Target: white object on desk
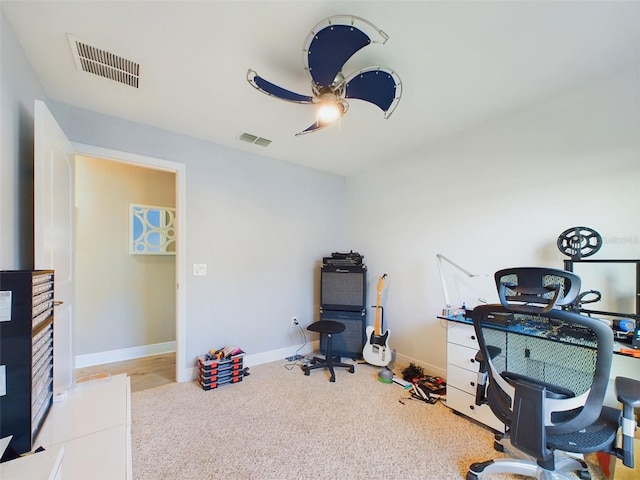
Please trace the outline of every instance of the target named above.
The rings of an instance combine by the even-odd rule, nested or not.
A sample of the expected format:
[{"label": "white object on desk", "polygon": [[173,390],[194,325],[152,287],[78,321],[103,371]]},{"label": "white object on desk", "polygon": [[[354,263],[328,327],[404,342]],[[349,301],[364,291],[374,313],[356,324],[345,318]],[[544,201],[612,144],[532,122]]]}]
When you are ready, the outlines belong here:
[{"label": "white object on desk", "polygon": [[[452,306],[448,291],[446,279],[445,278],[444,267],[442,262],[445,261],[470,278],[483,277],[490,277],[490,274],[474,274],[468,271],[457,264],[448,258],[443,255],[438,253],[436,256],[440,277],[442,287],[444,296],[446,309],[450,310]],[[487,303],[487,300],[483,298],[478,298],[478,303]],[[447,312],[447,316],[448,314],[451,312]]]}]

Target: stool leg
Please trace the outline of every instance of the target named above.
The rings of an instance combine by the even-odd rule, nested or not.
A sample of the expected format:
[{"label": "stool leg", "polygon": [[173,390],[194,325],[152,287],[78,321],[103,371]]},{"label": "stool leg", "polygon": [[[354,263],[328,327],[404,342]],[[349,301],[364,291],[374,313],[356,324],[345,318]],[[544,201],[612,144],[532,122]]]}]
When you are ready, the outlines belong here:
[{"label": "stool leg", "polygon": [[327,366],[330,372],[330,382],[335,382],[335,375],[333,367],[332,341],[332,334],[328,332],[327,337],[327,343],[326,356],[325,354]]}]

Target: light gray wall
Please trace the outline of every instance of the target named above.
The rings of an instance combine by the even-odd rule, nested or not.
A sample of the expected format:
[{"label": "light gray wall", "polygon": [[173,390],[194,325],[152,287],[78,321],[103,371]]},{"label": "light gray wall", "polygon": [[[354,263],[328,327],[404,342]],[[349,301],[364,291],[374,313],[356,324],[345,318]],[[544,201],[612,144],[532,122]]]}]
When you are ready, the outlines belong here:
[{"label": "light gray wall", "polygon": [[[303,326],[311,323],[318,315],[318,280],[320,259],[330,252],[352,248],[346,242],[346,182],[344,178],[248,154],[187,137],[48,101],[13,32],[1,11],[1,124],[0,217],[0,269],[33,268],[33,102],[35,98],[45,100],[69,138],[76,142],[184,163],[186,167],[186,229],[187,271],[193,263],[207,263],[207,277],[187,276],[185,368],[191,368],[197,355],[225,345],[238,345],[252,355],[302,343],[300,332],[290,327],[290,316],[297,315]],[[83,295],[81,284],[77,295]]]},{"label": "light gray wall", "polygon": [[[321,258],[333,251],[346,249],[346,182],[344,178],[230,149],[192,138],[53,102],[50,109],[71,141],[182,163],[186,165],[186,253],[187,277],[185,369],[192,367],[195,358],[211,349],[227,345],[238,345],[251,355],[302,343],[300,332],[290,327],[290,316],[297,315],[304,327],[318,316],[318,269]],[[194,263],[207,263],[208,275],[203,277],[190,275]]]},{"label": "light gray wall", "polygon": [[[576,88],[489,122],[428,147],[408,157],[349,179],[349,241],[367,256],[371,279],[387,272],[384,300],[386,325],[391,330],[389,345],[408,358],[421,362],[442,374],[446,364],[446,328],[436,317],[445,305],[435,254],[441,253],[471,273],[492,273],[501,268],[515,266],[544,266],[563,268],[563,256],[556,247],[557,236],[570,227],[587,225],[603,235],[604,243],[596,258],[640,258],[640,71],[633,69]],[[496,297],[491,277],[453,281],[448,287],[453,305],[478,303],[477,299],[462,296],[474,290],[489,300]],[[370,281],[369,294],[374,295],[375,282]],[[456,271],[445,262],[445,270]]]},{"label": "light gray wall", "polygon": [[75,164],[75,223],[76,227],[75,250],[76,283],[80,288],[75,304],[75,355],[88,355],[134,347],[144,347],[175,341],[176,319],[175,293],[176,277],[175,255],[133,255],[129,253],[130,226],[129,203],[175,208],[175,173],[136,166],[109,160],[77,156]]},{"label": "light gray wall", "polygon": [[[525,265],[562,266],[562,258],[555,246],[556,238],[564,229],[581,224],[597,229],[606,239],[599,257],[638,258],[640,170],[638,72],[632,71],[565,93],[430,146],[391,165],[383,166],[348,180],[217,146],[209,143],[63,105],[48,103],[57,119],[73,141],[185,163],[187,180],[187,264],[208,263],[209,276],[188,278],[186,345],[187,368],[195,356],[213,347],[236,344],[253,354],[300,343],[288,321],[295,313],[306,326],[317,315],[317,260],[331,251],[354,249],[364,254],[369,268],[369,299],[375,298],[376,278],[388,272],[384,300],[386,325],[392,330],[391,347],[439,371],[445,367],[445,330],[435,317],[444,304],[434,256],[441,252],[474,273],[490,273],[504,266]],[[0,268],[29,268],[32,263],[32,166],[33,98],[46,98],[6,21],[2,18],[2,136]]]},{"label": "light gray wall", "polygon": [[42,87],[25,57],[11,26],[0,8],[0,195],[0,269],[32,269],[34,264],[33,245],[33,121],[34,98],[47,99]]}]

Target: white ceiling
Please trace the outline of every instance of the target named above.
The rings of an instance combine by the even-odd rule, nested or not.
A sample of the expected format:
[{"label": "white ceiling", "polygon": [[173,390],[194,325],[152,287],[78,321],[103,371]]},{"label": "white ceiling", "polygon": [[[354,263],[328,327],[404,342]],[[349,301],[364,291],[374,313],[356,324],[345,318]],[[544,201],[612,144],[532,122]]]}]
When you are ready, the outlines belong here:
[{"label": "white ceiling", "polygon": [[[515,109],[640,63],[640,2],[636,1],[326,1],[54,1],[4,1],[0,2],[47,94],[53,100],[214,142],[222,145],[347,176],[420,149],[429,143]],[[302,46],[311,28],[328,16],[350,13],[372,22],[391,38],[385,45],[371,45],[356,53],[342,71],[346,74],[368,65],[381,65],[394,69],[402,79],[403,96],[392,116],[385,120],[381,111],[368,103],[352,100],[342,123],[308,135],[293,136],[315,121],[314,107],[286,102],[260,94],[245,81],[249,67],[276,84],[302,94],[311,94],[302,59]],[[142,64],[139,90],[76,69],[66,33],[79,37],[88,43]],[[243,131],[272,140],[268,148],[249,144],[237,139]]]}]

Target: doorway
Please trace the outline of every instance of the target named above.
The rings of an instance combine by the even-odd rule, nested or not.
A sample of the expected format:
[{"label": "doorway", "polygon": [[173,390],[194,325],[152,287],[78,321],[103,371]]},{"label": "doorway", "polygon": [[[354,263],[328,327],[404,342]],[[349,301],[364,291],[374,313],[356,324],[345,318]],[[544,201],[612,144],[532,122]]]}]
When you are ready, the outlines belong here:
[{"label": "doorway", "polygon": [[[143,272],[145,267],[160,268],[156,271],[173,272],[168,292],[175,292],[170,306],[165,305],[166,299],[159,295],[154,295],[150,289],[139,293],[133,308],[143,309],[150,306],[162,309],[169,309],[175,312],[172,325],[168,327],[166,321],[162,329],[172,328],[173,341],[165,341],[167,332],[151,332],[147,330],[154,328],[148,321],[146,325],[131,326],[129,331],[143,338],[154,339],[140,347],[136,347],[108,350],[94,358],[84,357],[76,348],[77,358],[85,360],[84,367],[89,363],[98,364],[127,361],[135,358],[153,355],[164,355],[172,343],[175,351],[175,372],[174,381],[181,382],[190,380],[190,369],[184,370],[184,287],[184,211],[184,203],[185,166],[179,163],[107,149],[85,145],[73,144],[78,158],[87,157],[117,170],[130,168],[148,172],[155,181],[162,178],[170,178],[175,188],[174,205],[176,212],[176,241],[175,255],[163,258],[153,255],[129,255],[126,237],[121,233],[112,237],[110,243],[121,258],[133,262],[131,269],[140,266]],[[127,329],[126,320],[112,317],[113,327],[120,321],[120,327]],[[135,294],[125,287],[121,294],[129,297],[130,302]],[[97,308],[109,308],[109,301],[103,296],[100,301],[102,306]],[[115,216],[126,216],[130,213],[123,206]],[[131,309],[131,305],[114,305],[113,311],[118,313],[118,308]],[[105,279],[109,278],[108,270],[113,262],[109,262],[106,269],[101,269]],[[112,302],[127,301],[110,296]],[[110,253],[97,251],[97,255]],[[76,256],[76,264],[82,260]],[[78,341],[78,332],[74,335]],[[137,313],[143,315],[143,310]],[[83,305],[80,301],[79,308]]]}]

